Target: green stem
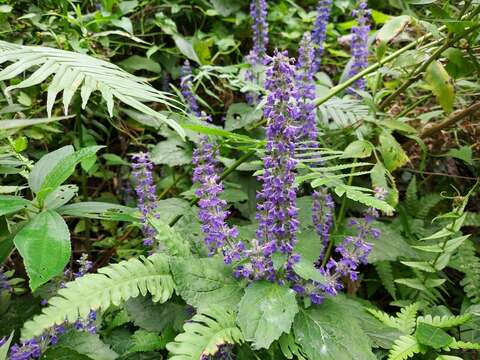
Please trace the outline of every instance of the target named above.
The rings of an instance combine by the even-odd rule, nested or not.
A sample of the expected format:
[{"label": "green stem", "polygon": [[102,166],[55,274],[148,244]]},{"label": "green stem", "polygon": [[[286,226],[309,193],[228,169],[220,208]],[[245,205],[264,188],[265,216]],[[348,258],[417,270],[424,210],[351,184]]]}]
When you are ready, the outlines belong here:
[{"label": "green stem", "polygon": [[[342,200],[341,206],[337,217],[335,220],[333,234],[337,233],[339,226],[343,221],[345,216],[346,210],[347,197],[344,193]],[[325,266],[330,256],[333,249],[334,241],[330,239],[324,256],[322,260],[322,267]],[[355,172],[355,165],[351,169],[347,184],[349,186],[351,186],[353,181],[353,175]],[[355,164],[357,161],[356,157],[352,163]]]}]

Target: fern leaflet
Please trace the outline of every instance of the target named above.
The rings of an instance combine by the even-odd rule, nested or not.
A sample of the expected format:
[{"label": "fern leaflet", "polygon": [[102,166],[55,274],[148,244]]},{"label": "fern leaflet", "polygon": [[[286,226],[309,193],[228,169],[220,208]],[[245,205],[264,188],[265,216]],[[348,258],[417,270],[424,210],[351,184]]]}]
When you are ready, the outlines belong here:
[{"label": "fern leaflet", "polygon": [[433,316],[429,314],[425,316],[421,316],[417,318],[417,323],[423,322],[436,327],[441,328],[449,328],[458,326],[463,324],[470,320],[472,315],[467,313],[462,315],[456,316]]},{"label": "fern leaflet", "polygon": [[66,321],[73,322],[80,317],[86,317],[91,310],[95,310],[100,308],[105,309],[112,305],[119,305],[126,300],[140,295],[144,296],[148,293],[152,294],[153,301],[164,302],[170,298],[174,290],[174,283],[170,274],[168,257],[162,254],[157,254],[148,258],[132,259],[100,268],[96,274],[87,274],[67,284],[66,288],[60,289],[57,296],[52,297],[49,301],[49,306],[43,310],[42,314],[36,316],[30,321],[26,322],[22,331],[22,338],[27,339],[41,334],[43,330]]},{"label": "fern leaflet", "polygon": [[156,90],[142,79],[130,74],[114,64],[83,54],[53,48],[38,46],[26,46],[0,41],[0,64],[7,62],[13,62],[0,71],[0,81],[9,80],[32,68],[36,68],[31,76],[17,84],[6,88],[6,93],[14,89],[30,87],[41,83],[53,75],[52,80],[48,87],[47,98],[47,115],[51,118],[53,105],[58,94],[63,91],[63,102],[65,114],[67,114],[69,105],[74,95],[80,87],[82,101],[82,107],[85,107],[92,93],[98,90],[106,102],[109,114],[113,115],[114,102],[115,98],[143,113],[168,124],[183,137],[184,131],[181,126],[171,119],[147,106],[143,102],[156,102],[175,108],[175,101],[170,94]]},{"label": "fern leaflet", "polygon": [[233,344],[243,342],[243,336],[240,330],[235,324],[235,314],[222,308],[217,308],[213,307],[194,316],[191,321],[184,324],[184,332],[176,336],[175,341],[167,344],[167,348],[171,355],[170,360],[183,360],[200,359],[204,356],[213,355],[217,352],[220,346],[224,344]]},{"label": "fern leaflet", "polygon": [[410,335],[402,336],[395,341],[393,346],[389,353],[388,360],[404,360],[412,357],[416,354],[420,352],[420,347],[415,337]]}]

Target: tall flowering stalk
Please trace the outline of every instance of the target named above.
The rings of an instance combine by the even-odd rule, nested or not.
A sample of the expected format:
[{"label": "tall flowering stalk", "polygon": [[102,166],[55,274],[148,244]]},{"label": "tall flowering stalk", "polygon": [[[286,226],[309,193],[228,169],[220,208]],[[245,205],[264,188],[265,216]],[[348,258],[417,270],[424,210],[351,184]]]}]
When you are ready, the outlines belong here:
[{"label": "tall flowering stalk", "polygon": [[[266,0],[252,0],[250,3],[250,15],[252,19],[252,39],[253,45],[251,50],[247,56],[247,60],[251,67],[246,74],[246,80],[259,83],[259,77],[255,75],[256,67],[263,64],[265,58],[269,40],[268,33],[268,24],[266,19],[267,15],[267,4]],[[254,104],[258,102],[258,95],[250,91],[246,96],[248,104]]]},{"label": "tall flowering stalk", "polygon": [[[368,36],[370,29],[369,21],[370,17],[370,11],[366,0],[359,0],[357,9],[352,12],[357,21],[357,25],[352,27],[352,36],[351,49],[353,60],[349,73],[349,77],[352,77],[360,72],[368,66]],[[363,77],[355,82],[354,87],[360,90],[364,90],[366,87],[366,80]]]},{"label": "tall flowering stalk", "polygon": [[199,199],[199,218],[202,224],[201,226],[205,236],[204,242],[208,248],[211,255],[215,254],[218,250],[223,248],[229,238],[234,238],[238,235],[237,228],[226,225],[226,219],[230,213],[226,209],[227,202],[218,197],[223,191],[223,186],[218,175],[217,164],[218,151],[214,147],[209,141],[207,137],[203,137],[193,155],[194,172],[193,173],[193,181],[200,185],[195,193]]},{"label": "tall flowering stalk", "polygon": [[141,215],[142,228],[144,235],[144,240],[143,242],[145,246],[153,246],[156,234],[156,230],[148,223],[148,216],[160,217],[160,215],[157,211],[157,204],[156,187],[153,180],[153,164],[150,159],[148,153],[141,152],[132,156],[133,164],[132,162],[133,173],[132,173],[135,180],[135,191],[137,195],[138,205]]},{"label": "tall flowering stalk", "polygon": [[209,122],[212,121],[211,117],[207,115],[202,111],[201,111],[193,91],[193,86],[192,77],[193,79],[192,69],[188,60],[185,61],[182,67],[180,85],[181,92],[186,102],[186,108],[188,113],[193,115],[198,118],[203,119]]},{"label": "tall flowering stalk", "polygon": [[312,32],[312,41],[315,46],[315,58],[313,64],[312,72],[315,73],[319,70],[321,63],[324,50],[324,43],[326,39],[326,34],[327,26],[329,21],[330,13],[332,5],[332,0],[319,0],[316,9],[317,15]]},{"label": "tall flowering stalk", "polygon": [[300,43],[296,73],[296,83],[298,94],[298,107],[299,113],[298,120],[300,127],[298,134],[298,141],[311,141],[316,142],[317,138],[315,107],[313,101],[315,98],[315,87],[313,66],[315,51],[312,45],[312,40],[310,34],[305,33]]},{"label": "tall flowering stalk", "polygon": [[275,51],[274,57],[267,57],[266,63],[267,67],[265,86],[268,92],[267,100],[264,109],[264,115],[267,120],[266,136],[267,140],[264,159],[263,157],[264,173],[258,177],[262,184],[262,188],[257,194],[258,203],[257,208],[257,218],[259,225],[252,248],[242,252],[241,257],[246,260],[236,269],[236,275],[254,280],[261,279],[275,280],[272,258],[272,254],[278,252],[286,255],[293,263],[299,259],[293,256],[293,248],[296,242],[296,234],[298,226],[296,200],[296,187],[294,186],[296,161],[294,157],[295,146],[298,130],[297,122],[299,113],[297,105],[298,94],[295,85],[295,68],[292,64],[287,52],[281,52]]}]

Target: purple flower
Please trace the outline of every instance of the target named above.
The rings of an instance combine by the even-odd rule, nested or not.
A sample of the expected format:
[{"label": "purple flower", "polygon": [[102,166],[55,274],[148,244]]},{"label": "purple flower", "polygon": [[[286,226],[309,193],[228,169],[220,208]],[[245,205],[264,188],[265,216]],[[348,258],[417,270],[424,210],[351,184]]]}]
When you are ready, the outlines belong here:
[{"label": "purple flower", "polygon": [[192,73],[192,69],[188,60],[185,60],[184,65],[182,66],[180,86],[182,95],[186,102],[187,108],[187,112],[192,115],[196,116],[198,118],[203,119],[209,122],[212,122],[211,116],[207,115],[202,111],[201,111],[193,91],[193,85],[192,80],[193,76]]},{"label": "purple flower", "polygon": [[199,217],[202,230],[205,236],[204,241],[209,250],[210,255],[215,254],[218,249],[222,249],[229,238],[234,238],[238,235],[237,228],[226,225],[226,219],[230,213],[226,209],[227,203],[218,197],[223,191],[223,186],[218,175],[217,166],[217,161],[218,151],[214,149],[213,145],[208,142],[208,137],[203,137],[194,152],[193,157],[194,170],[192,181],[199,183],[199,188],[194,192],[199,199]]},{"label": "purple flower", "polygon": [[273,253],[279,252],[287,255],[293,261],[292,253],[296,240],[296,234],[298,226],[296,200],[296,187],[294,186],[296,161],[294,157],[295,149],[295,143],[298,132],[297,124],[299,113],[297,104],[298,94],[295,88],[295,67],[291,64],[292,60],[288,57],[288,53],[275,51],[274,56],[266,59],[267,68],[265,85],[268,92],[267,100],[264,109],[264,115],[267,120],[265,155],[263,159],[264,173],[258,177],[262,184],[262,188],[257,194],[258,203],[257,208],[257,218],[259,225],[256,235],[257,239],[253,241],[252,248],[243,252],[242,256],[246,261],[236,269],[235,275],[253,280],[266,279],[273,281],[275,277],[272,258]]},{"label": "purple flower", "polygon": [[87,273],[92,269],[93,265],[93,263],[89,260],[88,259],[88,254],[84,253],[83,252],[80,258],[81,259],[76,260],[77,264],[80,266],[78,272],[73,273],[75,279],[76,278],[81,277]]},{"label": "purple flower", "polygon": [[324,49],[324,43],[326,39],[326,33],[327,27],[329,20],[332,3],[332,0],[319,0],[317,6],[317,16],[314,24],[314,28],[312,32],[312,41],[315,46],[315,57],[312,68],[312,72],[315,73],[319,70],[320,67]]},{"label": "purple flower", "polygon": [[296,73],[296,84],[298,91],[298,98],[299,116],[298,121],[300,125],[300,130],[298,136],[298,141],[312,141],[316,145],[317,138],[316,119],[316,110],[313,101],[315,98],[316,93],[313,68],[314,52],[310,35],[305,33],[300,43]]},{"label": "purple flower", "polygon": [[[255,68],[259,65],[263,64],[266,54],[269,39],[268,36],[268,24],[266,19],[267,15],[267,4],[266,0],[252,0],[250,4],[250,15],[252,19],[252,37],[253,45],[252,49],[247,56],[247,60],[251,67],[246,74],[246,80],[259,83],[259,79],[255,72]],[[249,91],[246,96],[248,104],[254,104],[258,102],[258,94]]]},{"label": "purple flower", "polygon": [[40,358],[41,354],[42,354],[42,350],[39,343],[35,339],[31,339],[22,343],[21,345],[15,344],[10,348],[10,360],[25,360],[36,359]]},{"label": "purple flower", "polygon": [[8,281],[8,278],[2,270],[0,267],[0,293],[5,290],[5,291],[10,292],[12,291],[12,289]]},{"label": "purple flower", "polygon": [[[360,72],[368,66],[368,36],[370,29],[369,21],[370,15],[370,11],[367,7],[367,0],[360,0],[359,3],[358,8],[353,11],[353,15],[357,21],[357,25],[352,27],[352,36],[351,49],[353,60],[349,73],[349,77],[352,77]],[[358,79],[350,90],[354,90],[352,88],[356,88],[360,90],[364,90],[366,86],[366,82],[364,78]]]},{"label": "purple flower", "polygon": [[253,47],[248,56],[249,61],[252,66],[258,64],[262,64],[265,57],[269,39],[268,36],[268,24],[266,19],[267,15],[267,4],[266,0],[252,0],[250,3],[250,15],[252,19],[252,33]]},{"label": "purple flower", "polygon": [[313,201],[312,204],[312,221],[314,225],[316,231],[322,242],[322,248],[321,252],[319,256],[319,262],[321,262],[325,251],[328,245],[329,241],[330,230],[332,226],[333,222],[334,204],[333,199],[326,189],[320,189],[312,194]]},{"label": "purple flower", "polygon": [[136,183],[135,189],[138,201],[138,207],[141,213],[141,221],[143,225],[144,241],[144,246],[153,246],[156,234],[156,230],[148,223],[148,216],[153,216],[157,218],[161,217],[157,211],[157,204],[156,187],[153,181],[153,163],[151,162],[147,153],[139,153],[132,156],[133,164],[132,162],[133,173]]}]

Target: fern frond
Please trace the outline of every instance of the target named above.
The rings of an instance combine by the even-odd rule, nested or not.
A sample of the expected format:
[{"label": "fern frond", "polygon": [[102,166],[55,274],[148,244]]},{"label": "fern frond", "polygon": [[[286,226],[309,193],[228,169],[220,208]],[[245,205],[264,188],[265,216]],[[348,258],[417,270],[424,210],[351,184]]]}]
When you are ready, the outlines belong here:
[{"label": "fern frond", "polygon": [[366,310],[385,325],[393,328],[397,328],[398,324],[397,319],[392,316],[391,316],[384,312],[379,310],[370,308],[366,308]]},{"label": "fern frond", "polygon": [[402,336],[395,341],[389,353],[388,360],[404,360],[412,357],[416,354],[420,352],[420,346],[415,337],[409,335],[406,336]]},{"label": "fern frond", "polygon": [[480,350],[480,343],[476,343],[460,341],[453,339],[452,343],[450,343],[447,347],[443,348],[443,349],[447,351],[454,350],[460,350],[458,349],[467,350]]},{"label": "fern frond", "polygon": [[396,299],[396,289],[394,281],[393,271],[391,263],[387,261],[379,261],[374,264],[375,268],[384,287],[387,291],[392,297],[394,299]]},{"label": "fern frond", "polygon": [[459,247],[456,254],[452,258],[450,262],[450,266],[464,273],[465,277],[461,280],[460,285],[464,287],[464,291],[473,303],[478,304],[480,303],[480,257],[476,255],[476,250],[473,242],[467,240]]},{"label": "fern frond", "polygon": [[471,314],[466,314],[455,316],[436,316],[432,317],[429,313],[428,315],[417,317],[417,323],[423,322],[436,327],[441,328],[449,328],[458,326],[463,324],[470,320],[472,316]]},{"label": "fern frond", "polygon": [[[335,97],[322,104],[318,109],[321,115],[321,121],[328,127],[332,129],[342,129],[350,126],[358,122],[368,116],[369,111],[367,106],[360,101],[355,99],[341,98]],[[360,127],[357,131],[361,134],[364,132]]]},{"label": "fern frond", "polygon": [[407,334],[413,333],[416,323],[416,316],[419,309],[419,303],[414,303],[410,305],[403,308],[396,314],[397,316],[398,329],[402,331]]},{"label": "fern frond", "polygon": [[224,344],[243,343],[243,336],[240,330],[235,323],[235,316],[233,312],[220,308],[213,307],[196,315],[188,322],[184,326],[184,332],[176,336],[175,341],[167,344],[167,349],[171,355],[170,360],[185,360],[200,359],[204,356],[213,355],[217,352],[220,346]]},{"label": "fern frond", "polygon": [[419,199],[418,203],[418,207],[416,212],[411,214],[414,214],[416,218],[425,220],[430,212],[439,202],[443,200],[443,199],[440,194],[435,193],[431,193],[424,196]]},{"label": "fern frond", "polygon": [[41,83],[53,75],[52,80],[48,87],[47,98],[47,115],[51,118],[53,105],[58,94],[63,91],[62,101],[66,115],[74,94],[80,89],[83,109],[94,91],[99,91],[106,102],[109,115],[113,116],[114,98],[115,98],[143,113],[168,124],[183,137],[185,131],[174,121],[148,107],[144,102],[156,102],[172,107],[176,107],[175,101],[170,94],[156,90],[145,81],[123,70],[114,64],[83,54],[53,48],[38,46],[24,46],[0,41],[0,64],[7,62],[13,62],[0,71],[0,81],[9,80],[33,68],[34,72],[29,77],[17,84],[5,88],[6,93],[14,89],[30,87]]},{"label": "fern frond", "polygon": [[41,314],[36,316],[31,320],[25,323],[22,332],[22,338],[25,339],[40,335],[46,329],[66,321],[73,322],[88,315],[90,310],[105,309],[112,305],[119,305],[126,300],[140,295],[144,296],[148,293],[152,294],[153,301],[164,302],[170,298],[174,290],[174,283],[170,274],[168,257],[162,254],[157,254],[148,258],[132,259],[98,269],[98,273],[86,275],[66,284],[66,288],[59,289],[58,295],[49,299],[49,306],[45,308]]},{"label": "fern frond", "polygon": [[463,226],[480,227],[480,212],[466,212],[466,216]]}]

